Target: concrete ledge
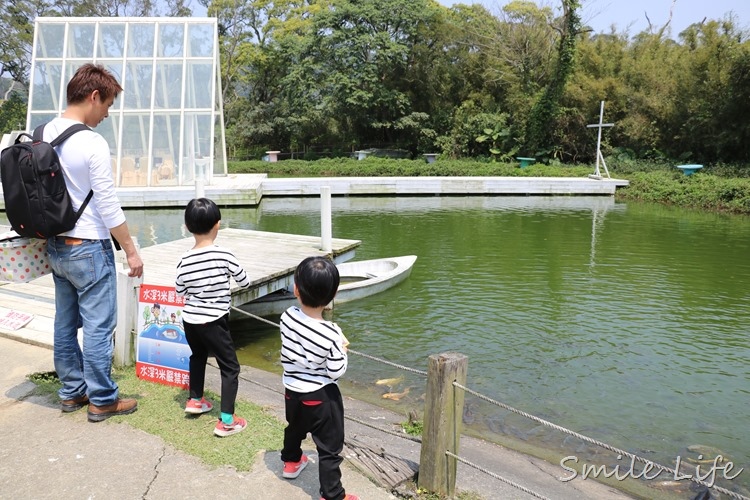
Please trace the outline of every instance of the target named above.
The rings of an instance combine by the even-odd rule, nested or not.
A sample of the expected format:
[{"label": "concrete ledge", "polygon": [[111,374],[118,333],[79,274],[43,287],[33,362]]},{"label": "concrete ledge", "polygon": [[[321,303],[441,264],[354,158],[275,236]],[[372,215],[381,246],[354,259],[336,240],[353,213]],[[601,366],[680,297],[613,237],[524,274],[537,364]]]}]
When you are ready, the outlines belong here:
[{"label": "concrete ledge", "polygon": [[264,179],[263,184],[263,196],[318,196],[321,186],[330,186],[332,195],[455,195],[459,194],[474,195],[613,195],[617,187],[629,185],[627,180],[609,179],[598,180],[585,178],[526,177],[336,177],[325,178]]},{"label": "concrete ledge", "polygon": [[[222,206],[258,205],[262,197],[262,183],[267,174],[232,174],[227,176],[213,177],[211,185],[204,187],[205,196]],[[144,208],[183,207],[196,196],[196,189],[191,186],[174,186],[170,187],[138,187],[118,188],[117,192],[123,208]]]},{"label": "concrete ledge", "polygon": [[[628,180],[554,177],[347,177],[305,178],[268,178],[266,174],[232,174],[213,178],[210,186],[205,186],[205,195],[221,206],[258,206],[264,196],[277,197],[319,196],[321,186],[330,186],[332,196],[349,196],[368,195],[372,196],[421,195],[556,195],[580,195],[613,196],[617,188],[629,185]],[[153,208],[184,207],[196,194],[195,188],[188,186],[173,186],[169,187],[122,187],[117,189],[123,208]],[[0,211],[5,209],[4,201],[0,199]]]}]

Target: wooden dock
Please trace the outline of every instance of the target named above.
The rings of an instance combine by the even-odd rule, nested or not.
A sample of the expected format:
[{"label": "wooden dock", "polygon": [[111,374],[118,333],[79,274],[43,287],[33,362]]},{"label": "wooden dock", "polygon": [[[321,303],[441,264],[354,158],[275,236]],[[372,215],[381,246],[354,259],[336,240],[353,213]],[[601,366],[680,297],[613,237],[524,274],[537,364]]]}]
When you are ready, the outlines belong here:
[{"label": "wooden dock", "polygon": [[[232,250],[247,272],[252,285],[247,289],[240,289],[233,283],[232,293],[233,305],[239,305],[291,284],[294,270],[299,262],[310,255],[330,256],[338,263],[351,259],[361,241],[333,238],[330,252],[321,251],[321,238],[317,236],[308,236],[226,228],[220,231],[216,243]],[[49,274],[27,283],[0,283],[0,318],[11,310],[35,315],[26,326],[14,331],[0,325],[0,335],[38,345],[50,347],[53,343],[53,323],[55,314],[53,277]],[[141,249],[140,253],[144,263],[144,284],[174,287],[176,266],[181,255],[193,246],[194,240],[190,237]]]},{"label": "wooden dock", "polygon": [[[232,290],[233,305],[240,305],[264,295],[291,285],[293,272],[299,262],[309,256],[328,256],[338,263],[351,259],[361,242],[357,240],[332,239],[332,252],[321,251],[321,237],[226,228],[220,231],[216,243],[232,250],[245,269],[252,284],[248,289],[240,289],[234,284]],[[141,255],[144,262],[144,282],[152,285],[173,286],[179,257],[193,246],[195,240],[190,237],[141,249]]]}]

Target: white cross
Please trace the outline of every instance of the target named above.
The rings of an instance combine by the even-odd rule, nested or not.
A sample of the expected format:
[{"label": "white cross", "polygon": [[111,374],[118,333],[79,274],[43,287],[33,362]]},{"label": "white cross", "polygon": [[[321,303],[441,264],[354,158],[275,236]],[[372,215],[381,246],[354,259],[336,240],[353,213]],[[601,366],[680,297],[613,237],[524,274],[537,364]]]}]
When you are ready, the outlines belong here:
[{"label": "white cross", "polygon": [[600,119],[598,124],[591,124],[587,125],[587,128],[598,128],[598,132],[596,160],[596,166],[594,174],[589,177],[602,179],[599,166],[600,162],[604,167],[607,177],[610,178],[610,176],[600,148],[601,142],[602,128],[615,126],[613,123],[603,123],[604,101],[601,101],[600,114]]}]

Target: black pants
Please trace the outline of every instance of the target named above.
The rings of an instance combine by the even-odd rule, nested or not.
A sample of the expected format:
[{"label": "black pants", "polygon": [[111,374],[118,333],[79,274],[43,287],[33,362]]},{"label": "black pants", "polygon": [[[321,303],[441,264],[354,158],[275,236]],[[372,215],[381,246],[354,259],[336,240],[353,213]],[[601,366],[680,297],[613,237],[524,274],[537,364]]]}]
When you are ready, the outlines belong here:
[{"label": "black pants", "polygon": [[240,371],[240,367],[229,329],[228,314],[212,322],[203,324],[196,324],[184,323],[185,335],[192,352],[189,363],[190,377],[189,376],[190,397],[198,399],[203,397],[206,365],[209,354],[213,354],[219,367],[221,375],[221,412],[231,414],[235,413],[235,402],[238,390],[238,379]]},{"label": "black pants", "polygon": [[285,394],[285,411],[288,424],[284,432],[284,446],[281,452],[281,459],[285,462],[298,462],[302,454],[301,444],[309,431],[317,448],[319,459],[320,496],[327,500],[342,500],[345,496],[345,491],[341,483],[341,474],[340,465],[343,459],[340,455],[344,444],[344,413],[342,396],[337,384],[329,384],[312,393],[299,393],[286,389]]}]

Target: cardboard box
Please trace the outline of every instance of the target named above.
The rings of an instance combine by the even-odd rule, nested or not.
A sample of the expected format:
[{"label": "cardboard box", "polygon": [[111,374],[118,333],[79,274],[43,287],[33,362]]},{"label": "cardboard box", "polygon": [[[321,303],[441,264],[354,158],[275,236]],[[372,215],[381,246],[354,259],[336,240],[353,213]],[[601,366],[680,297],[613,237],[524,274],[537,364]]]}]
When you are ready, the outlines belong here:
[{"label": "cardboard box", "polygon": [[0,281],[27,282],[42,276],[51,272],[46,252],[46,240],[20,237],[17,233],[11,231],[0,234]]}]

